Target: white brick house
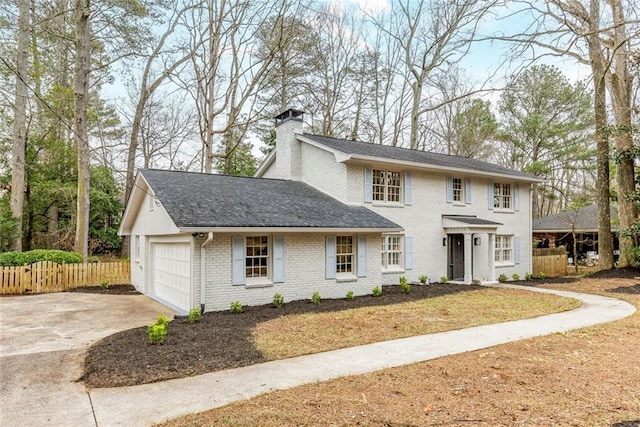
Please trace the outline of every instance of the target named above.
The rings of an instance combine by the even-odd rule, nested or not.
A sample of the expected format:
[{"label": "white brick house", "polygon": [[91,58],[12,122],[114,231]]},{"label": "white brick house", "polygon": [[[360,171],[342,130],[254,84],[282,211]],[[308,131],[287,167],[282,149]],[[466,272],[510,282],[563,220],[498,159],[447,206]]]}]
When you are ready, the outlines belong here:
[{"label": "white brick house", "polygon": [[260,166],[254,179],[170,171],[143,170],[137,176],[136,185],[125,211],[120,233],[131,237],[132,282],[137,288],[182,312],[200,304],[208,310],[227,310],[233,300],[249,305],[269,303],[277,291],[287,300],[308,299],[316,290],[325,298],[343,298],[350,289],[357,295],[368,294],[375,285],[397,283],[401,274],[416,282],[421,274],[436,282],[443,276],[464,283],[495,281],[500,274],[523,276],[531,270],[531,226],[530,187],[538,178],[477,160],[313,135],[303,133],[302,111],[288,110],[276,118],[276,147]]}]

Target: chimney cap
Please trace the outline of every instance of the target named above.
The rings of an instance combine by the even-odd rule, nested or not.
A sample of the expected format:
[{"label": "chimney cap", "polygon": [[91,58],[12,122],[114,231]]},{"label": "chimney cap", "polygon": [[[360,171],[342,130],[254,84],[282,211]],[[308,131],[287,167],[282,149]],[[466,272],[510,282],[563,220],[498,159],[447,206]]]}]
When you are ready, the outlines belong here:
[{"label": "chimney cap", "polygon": [[302,116],[305,112],[301,110],[292,109],[288,109],[276,116],[275,115],[276,127],[282,123],[289,120],[295,120],[302,121]]}]

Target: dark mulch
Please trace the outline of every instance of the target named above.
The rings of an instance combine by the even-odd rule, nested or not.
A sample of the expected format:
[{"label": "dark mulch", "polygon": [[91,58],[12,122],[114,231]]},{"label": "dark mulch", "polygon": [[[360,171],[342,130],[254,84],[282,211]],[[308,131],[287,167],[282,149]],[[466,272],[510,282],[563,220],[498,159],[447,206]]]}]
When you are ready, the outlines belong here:
[{"label": "dark mulch", "polygon": [[99,294],[112,295],[137,295],[142,293],[137,291],[135,287],[131,285],[110,285],[107,289],[100,286],[91,286],[81,287],[70,289],[66,292],[87,293]]},{"label": "dark mulch", "polygon": [[640,270],[636,267],[624,267],[622,268],[607,270],[598,271],[588,275],[584,277],[589,278],[598,278],[605,279],[618,278],[629,279],[640,278]]},{"label": "dark mulch", "polygon": [[89,387],[114,387],[141,384],[201,374],[214,371],[245,366],[267,361],[254,347],[251,338],[251,329],[258,323],[282,316],[293,314],[329,312],[362,307],[386,305],[481,289],[478,285],[432,284],[423,286],[412,286],[410,294],[404,294],[398,286],[385,286],[381,297],[361,296],[349,301],[345,299],[323,299],[317,306],[307,300],[287,302],[280,309],[268,305],[245,307],[244,313],[236,314],[227,311],[205,313],[199,322],[190,325],[185,318],[176,318],[169,325],[167,338],[161,346],[148,344],[145,327],[120,332],[104,339],[90,348],[85,360],[85,371],[83,379]]}]

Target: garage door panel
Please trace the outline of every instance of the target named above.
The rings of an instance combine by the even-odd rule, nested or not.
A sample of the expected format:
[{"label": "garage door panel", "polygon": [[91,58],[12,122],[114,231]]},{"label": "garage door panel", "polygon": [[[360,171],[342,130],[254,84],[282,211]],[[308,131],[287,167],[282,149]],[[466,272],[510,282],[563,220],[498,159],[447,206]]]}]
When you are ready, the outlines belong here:
[{"label": "garage door panel", "polygon": [[154,243],[154,294],[158,297],[186,311],[189,310],[191,303],[191,249],[189,243]]}]

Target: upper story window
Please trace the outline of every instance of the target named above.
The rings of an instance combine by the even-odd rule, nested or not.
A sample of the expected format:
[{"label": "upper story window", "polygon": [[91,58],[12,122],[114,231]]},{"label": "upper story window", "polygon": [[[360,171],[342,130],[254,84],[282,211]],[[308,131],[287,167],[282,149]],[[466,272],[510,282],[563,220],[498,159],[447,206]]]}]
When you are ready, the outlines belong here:
[{"label": "upper story window", "polygon": [[494,197],[493,207],[497,209],[506,209],[510,210],[513,209],[512,198],[511,184],[499,183],[494,183],[493,195]]},{"label": "upper story window", "polygon": [[455,202],[462,203],[464,198],[463,195],[463,182],[462,178],[458,178],[454,177],[452,180],[453,202]]},{"label": "upper story window", "polygon": [[378,201],[396,203],[400,203],[401,199],[401,176],[400,172],[383,170],[377,169],[373,169],[372,173],[373,177],[373,201]]},{"label": "upper story window", "polygon": [[246,254],[245,258],[246,278],[259,278],[268,277],[269,252],[267,236],[250,236],[246,238]]}]

